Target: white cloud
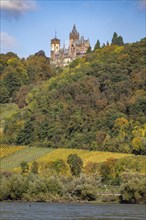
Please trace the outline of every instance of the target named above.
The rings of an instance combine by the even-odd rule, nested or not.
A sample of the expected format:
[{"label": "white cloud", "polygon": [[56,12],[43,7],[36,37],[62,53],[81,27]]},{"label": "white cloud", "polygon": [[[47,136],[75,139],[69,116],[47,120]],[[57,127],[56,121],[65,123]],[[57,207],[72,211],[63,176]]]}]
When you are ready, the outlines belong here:
[{"label": "white cloud", "polygon": [[0,8],[4,11],[6,15],[8,15],[12,17],[17,17],[24,13],[25,12],[35,10],[37,7],[36,1],[34,0],[33,1],[31,0],[30,1],[24,0],[1,0]]},{"label": "white cloud", "polygon": [[0,34],[1,48],[1,52],[3,53],[11,51],[16,49],[17,45],[16,40],[12,35],[11,37],[8,33],[4,32],[1,32]]}]

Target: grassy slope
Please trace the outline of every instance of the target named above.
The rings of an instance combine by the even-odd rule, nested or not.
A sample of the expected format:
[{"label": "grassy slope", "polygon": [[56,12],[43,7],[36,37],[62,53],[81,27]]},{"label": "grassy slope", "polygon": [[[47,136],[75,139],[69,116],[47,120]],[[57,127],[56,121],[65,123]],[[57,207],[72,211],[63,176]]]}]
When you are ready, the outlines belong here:
[{"label": "grassy slope", "polygon": [[82,161],[83,160],[85,166],[88,162],[93,162],[100,163],[106,161],[107,158],[121,158],[125,157],[130,156],[130,154],[126,154],[118,153],[109,152],[91,151],[86,150],[70,149],[57,149],[47,154],[42,157],[38,159],[38,163],[39,162],[45,161],[44,162],[54,161],[58,159],[64,159],[62,160],[66,161],[69,154],[76,154],[81,157]]},{"label": "grassy slope", "polygon": [[22,150],[16,152],[4,158],[2,158],[0,162],[1,162],[1,170],[10,170],[16,167],[19,167],[21,162],[23,161],[30,162],[38,159],[38,158],[43,156],[51,151],[52,151],[52,149],[46,148],[38,148],[32,147],[34,148],[26,148]]},{"label": "grassy slope", "polygon": [[36,148],[32,147],[34,148],[27,148],[20,151],[14,153],[2,159],[1,160],[1,170],[10,170],[14,168],[19,167],[21,162],[24,161],[31,162],[35,160],[36,160],[39,162],[47,162],[54,161],[58,159],[62,159],[66,161],[68,155],[71,154],[78,154],[82,159],[85,165],[89,162],[93,162],[100,163],[106,161],[106,159],[111,157],[114,158],[121,158],[125,157],[130,156],[129,154],[125,154],[108,152],[100,152],[84,150],[70,149],[58,149],[54,150],[47,148]]},{"label": "grassy slope", "polygon": [[23,149],[5,157],[0,160],[1,164],[1,171],[5,171],[13,169],[16,171],[19,171],[18,167],[20,167],[20,163],[23,161],[27,161],[29,163],[34,162],[32,161],[37,160],[40,164],[43,162],[49,162],[54,161],[58,159],[62,159],[66,161],[68,155],[71,154],[76,154],[82,158],[85,167],[89,162],[101,163],[104,162],[109,158],[113,158],[117,159],[121,163],[124,168],[124,169],[128,169],[139,172],[145,174],[146,165],[145,162],[146,157],[144,156],[136,156],[129,154],[116,153],[110,152],[90,151],[86,150],[68,149],[55,149],[55,150],[47,148],[38,148],[34,147],[30,148],[28,147],[24,149]]},{"label": "grassy slope", "polygon": [[12,154],[16,152],[25,148],[25,146],[15,146],[5,145],[1,145],[0,148],[0,159],[4,157],[8,157],[7,156]]}]

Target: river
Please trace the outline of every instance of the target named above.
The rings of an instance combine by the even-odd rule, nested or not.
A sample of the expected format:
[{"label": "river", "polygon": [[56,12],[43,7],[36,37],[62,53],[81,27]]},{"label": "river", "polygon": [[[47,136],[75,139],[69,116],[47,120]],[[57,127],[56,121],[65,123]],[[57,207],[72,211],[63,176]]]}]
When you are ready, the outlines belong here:
[{"label": "river", "polygon": [[145,205],[139,205],[119,204],[77,204],[55,203],[35,203],[25,202],[27,203],[21,202],[0,202],[0,219],[3,220],[145,220],[146,214],[146,209]]}]

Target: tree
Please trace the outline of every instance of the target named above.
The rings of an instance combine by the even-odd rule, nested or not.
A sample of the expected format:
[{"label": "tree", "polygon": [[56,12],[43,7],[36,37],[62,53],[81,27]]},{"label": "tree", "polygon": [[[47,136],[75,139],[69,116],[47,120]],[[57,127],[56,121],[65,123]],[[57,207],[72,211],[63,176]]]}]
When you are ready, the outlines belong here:
[{"label": "tree", "polygon": [[54,170],[59,174],[59,173],[63,173],[62,174],[66,172],[66,166],[65,162],[61,159],[56,159],[58,160],[53,161],[50,163],[50,167]]},{"label": "tree", "polygon": [[116,175],[115,170],[115,166],[116,160],[113,158],[108,158],[106,162],[102,164],[100,168],[100,172],[102,179],[103,182],[108,183],[109,181],[113,181],[115,179]]},{"label": "tree", "polygon": [[138,203],[145,202],[146,194],[145,188],[146,186],[146,181],[145,176],[144,176],[140,174],[134,173],[135,174],[128,172],[127,174],[126,172],[122,174],[121,194],[120,199],[122,203]]},{"label": "tree", "polygon": [[7,65],[2,73],[2,78],[1,76],[4,85],[5,85],[8,90],[9,94],[10,97],[15,98],[16,94],[16,93],[22,85],[26,85],[24,84],[28,83],[28,79],[29,79],[25,65],[19,60],[15,58],[12,58],[7,61]]},{"label": "tree", "polygon": [[22,85],[24,86],[21,86],[19,90],[16,94],[15,102],[18,104],[19,108],[22,108],[26,106],[27,104],[26,103],[26,99],[27,95],[30,90],[30,87],[26,85]]},{"label": "tree", "polygon": [[131,144],[132,146],[133,153],[138,154],[140,154],[145,155],[146,153],[146,124],[145,124],[141,127],[136,126],[132,132],[132,133],[134,137],[132,140]]},{"label": "tree", "polygon": [[117,40],[117,45],[120,46],[124,45],[124,44],[122,36],[119,36]]},{"label": "tree", "polygon": [[95,45],[94,50],[95,52],[95,50],[100,48],[100,41],[98,39]]},{"label": "tree", "polygon": [[70,154],[67,159],[67,163],[69,164],[71,171],[72,175],[77,176],[79,176],[80,172],[81,174],[82,165],[83,167],[83,162],[81,158],[76,154]]},{"label": "tree", "polygon": [[104,42],[102,45],[102,49],[103,48],[106,46]]},{"label": "tree", "polygon": [[114,45],[118,44],[117,43],[117,40],[118,36],[116,32],[114,32],[111,44]]},{"label": "tree", "polygon": [[29,166],[27,162],[25,161],[24,161],[20,163],[22,173],[24,174],[28,172],[29,170]]},{"label": "tree", "polygon": [[33,55],[29,56],[26,60],[25,62],[27,71],[28,73],[30,82],[33,83],[39,81],[39,82],[43,80],[45,80],[51,77],[52,75],[50,66],[50,62],[49,58],[44,55],[46,54],[42,51],[37,52],[35,55]]},{"label": "tree", "polygon": [[33,161],[32,165],[31,166],[31,172],[34,174],[38,174],[39,163],[37,161]]},{"label": "tree", "polygon": [[22,144],[27,145],[31,143],[32,141],[33,143],[34,137],[34,133],[33,122],[31,120],[31,119],[27,121],[26,122],[24,126],[25,127],[21,129],[18,134],[16,142],[18,143],[16,144]]},{"label": "tree", "polygon": [[124,45],[123,39],[120,35],[119,37],[116,32],[114,32],[112,40],[112,43],[110,44],[115,45],[121,46]]},{"label": "tree", "polygon": [[108,40],[106,46],[109,46],[110,45],[109,42]]},{"label": "tree", "polygon": [[0,95],[0,103],[4,103],[2,104],[7,103],[8,103],[10,98],[10,95],[7,87],[2,85]]},{"label": "tree", "polygon": [[86,53],[91,53],[92,49],[91,51],[91,46],[89,46]]}]

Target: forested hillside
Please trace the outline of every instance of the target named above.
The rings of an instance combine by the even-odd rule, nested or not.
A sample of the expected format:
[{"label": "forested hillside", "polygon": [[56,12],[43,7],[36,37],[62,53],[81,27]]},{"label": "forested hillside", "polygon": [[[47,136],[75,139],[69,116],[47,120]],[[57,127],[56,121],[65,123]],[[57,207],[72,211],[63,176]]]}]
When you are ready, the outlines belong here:
[{"label": "forested hillside", "polygon": [[[146,154],[146,56],[145,46],[146,44],[146,38],[138,42],[121,46],[113,45],[103,47],[87,53],[84,57],[75,59],[68,67],[62,68],[59,67],[55,68],[51,67],[49,58],[46,57],[43,50],[25,59],[20,59],[17,55],[10,53],[0,55],[1,89],[2,124],[1,135],[2,143],[8,144],[25,145],[59,148],[77,148],[93,150],[120,152],[140,154]],[[14,106],[12,110],[10,106]]]}]

